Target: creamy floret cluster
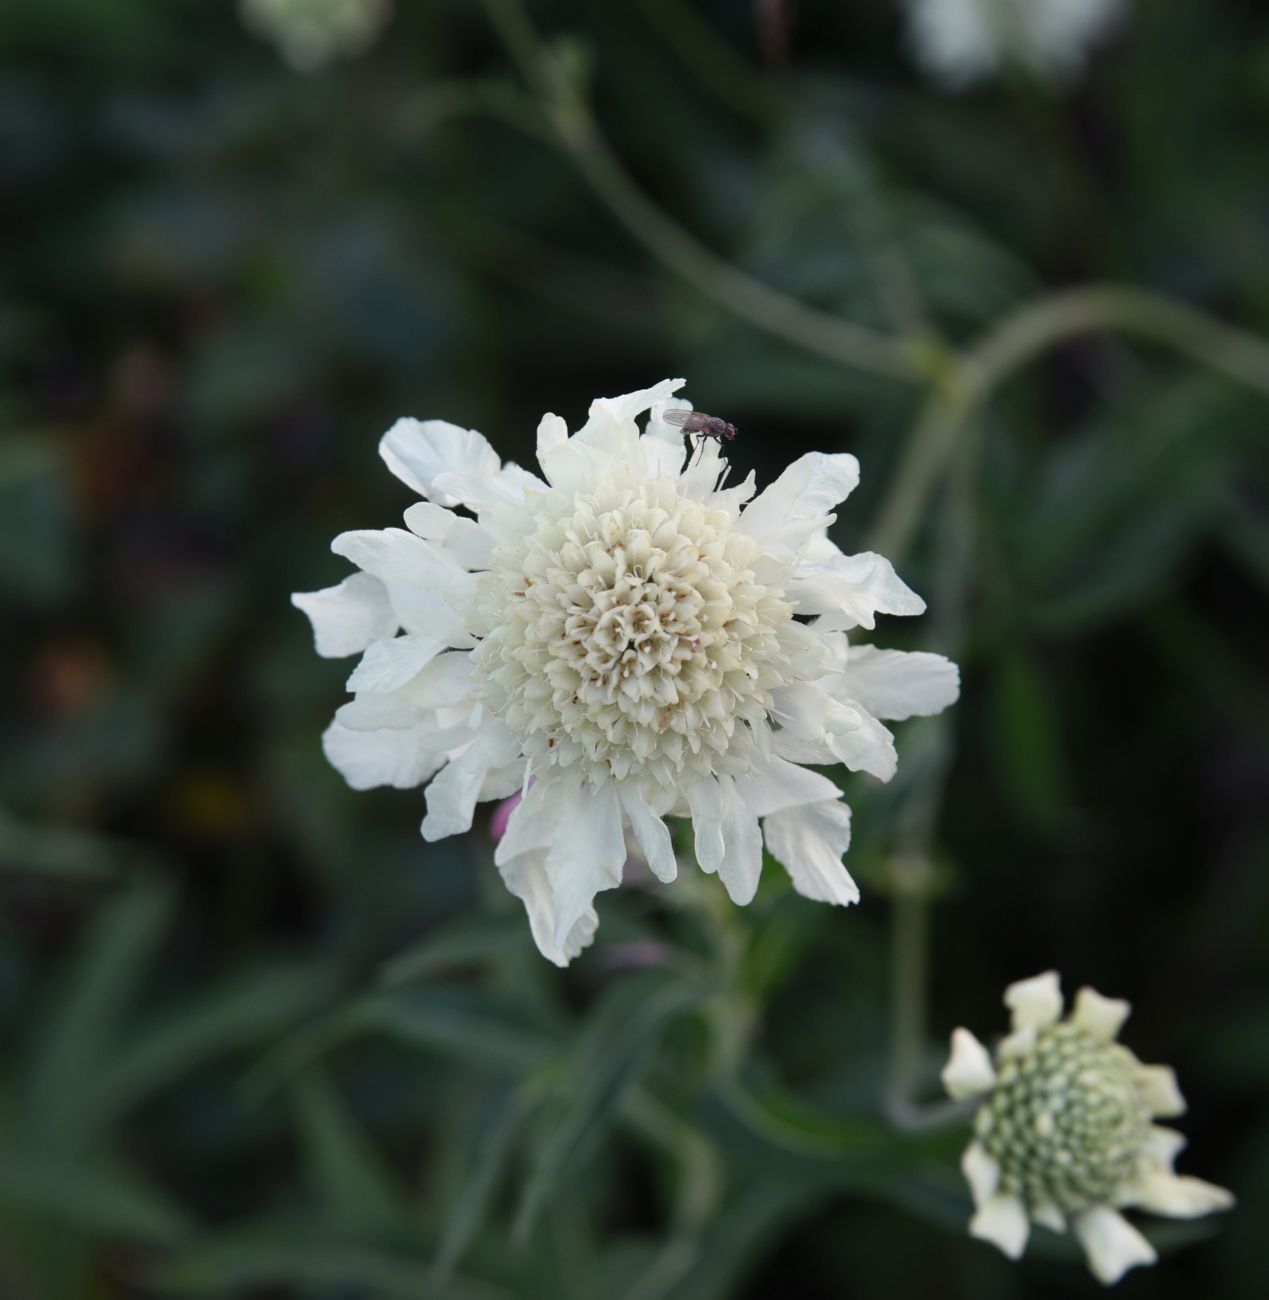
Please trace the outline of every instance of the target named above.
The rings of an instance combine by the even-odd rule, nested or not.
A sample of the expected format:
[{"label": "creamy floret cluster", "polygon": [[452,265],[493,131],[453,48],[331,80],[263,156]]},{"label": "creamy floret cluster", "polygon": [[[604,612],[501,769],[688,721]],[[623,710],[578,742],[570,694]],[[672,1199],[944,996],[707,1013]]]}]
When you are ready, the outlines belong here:
[{"label": "creamy floret cluster", "polygon": [[877,613],[918,614],[925,605],[877,554],[844,555],[828,537],[834,509],[859,481],[854,456],[806,454],[756,497],[753,476],[733,487],[721,486],[726,464],[714,442],[689,453],[682,432],[660,417],[682,407],[677,379],[625,397],[595,400],[584,426],[570,437],[563,420],[548,414],[537,428],[540,476],[501,461],[481,434],[441,421],[400,420],[381,441],[381,454],[393,472],[426,499],[405,511],[406,528],[344,533],[332,546],[360,570],[337,586],[293,598],[312,620],[319,654],[362,656],[347,685],[354,694],[324,736],[325,753],[354,787],[428,785],[423,835],[430,840],[468,830],[477,803],[523,791],[495,857],[509,888],[522,899],[543,954],[562,965],[589,943],[595,929],[594,895],[620,882],[629,831],[653,873],[668,882],[678,870],[665,817],[690,818],[698,863],[720,877],[734,901],[747,903],[757,888],[764,846],[809,898],[852,903],[859,893],[840,859],[849,842],[850,814],[832,780],[806,766],[842,764],[888,781],[898,762],[886,721],[939,712],[959,694],[957,667],[939,655],[878,650],[847,635],[874,626]]}]

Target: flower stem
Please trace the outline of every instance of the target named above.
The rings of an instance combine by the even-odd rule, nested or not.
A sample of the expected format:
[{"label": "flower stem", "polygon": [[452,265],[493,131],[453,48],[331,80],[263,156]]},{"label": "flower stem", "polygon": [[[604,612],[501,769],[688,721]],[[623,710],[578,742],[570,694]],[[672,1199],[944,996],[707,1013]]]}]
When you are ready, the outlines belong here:
[{"label": "flower stem", "polygon": [[555,126],[559,142],[609,211],[657,260],[700,291],[752,325],[833,362],[894,379],[918,382],[924,372],[927,350],[924,341],[896,338],[809,306],[746,274],[712,251],[656,206],[625,171],[603,136],[575,79],[563,74],[551,75],[547,54],[519,0],[483,0],[496,31],[527,84],[542,100],[541,106]]}]

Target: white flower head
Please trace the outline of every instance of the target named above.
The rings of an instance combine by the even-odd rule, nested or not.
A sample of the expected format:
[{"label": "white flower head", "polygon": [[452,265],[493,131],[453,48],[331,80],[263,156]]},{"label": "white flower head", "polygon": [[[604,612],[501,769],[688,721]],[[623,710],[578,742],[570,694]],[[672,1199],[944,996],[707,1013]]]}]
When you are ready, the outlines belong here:
[{"label": "white flower head", "polygon": [[[595,893],[620,884],[628,828],[654,876],[669,882],[678,869],[665,816],[691,818],[697,859],[743,905],[756,893],[764,843],[806,897],[841,905],[856,901],[859,892],[840,861],[849,841],[850,813],[833,781],[800,765],[842,764],[888,781],[897,767],[893,738],[881,721],[939,712],[958,697],[958,669],[940,655],[886,651],[848,641],[849,630],[874,627],[877,613],[916,614],[925,607],[878,554],[844,555],[827,537],[833,508],[857,485],[854,456],[808,453],[755,498],[753,476],[733,488],[718,486],[725,463],[715,442],[704,442],[688,461],[684,435],[661,419],[682,379],[622,397],[596,400],[583,427],[570,437],[563,419],[547,414],[537,429],[541,477],[500,459],[482,435],[442,421],[400,420],[379,445],[389,469],[426,499],[407,509],[404,529],[344,533],[332,546],[361,570],[335,587],[292,598],[312,621],[320,655],[363,654],[347,685],[356,697],[339,709],[323,740],[328,758],[354,787],[429,785],[422,833],[429,841],[470,829],[476,802],[525,794],[508,818],[494,858],[509,889],[524,901],[535,940],[545,956],[562,966],[592,940]],[[642,434],[635,418],[652,410]]]},{"label": "white flower head", "polygon": [[297,71],[312,72],[338,58],[358,54],[369,46],[384,28],[392,12],[392,0],[240,0],[240,11],[245,25],[277,46],[285,60]]},{"label": "white flower head", "polygon": [[916,59],[935,80],[955,90],[990,77],[1012,63],[1041,78],[1056,83],[1070,80],[1082,69],[1089,49],[1113,24],[1126,8],[1126,0],[906,0],[911,42]]},{"label": "white flower head", "polygon": [[1231,1207],[1235,1198],[1223,1188],[1173,1172],[1173,1162],[1185,1143],[1180,1134],[1153,1121],[1181,1114],[1186,1109],[1171,1068],[1145,1065],[1115,1039],[1129,1011],[1128,1004],[1082,988],[1066,1020],[1057,974],[1050,972],[1009,986],[1004,999],[1012,1014],[1012,1032],[996,1047],[995,1060],[967,1029],[955,1029],[943,1081],[951,1096],[982,1098],[974,1124],[975,1136],[961,1161],[976,1207],[969,1230],[1015,1259],[1023,1253],[1032,1221],[1060,1232],[1069,1226],[1082,1245],[1094,1276],[1110,1286],[1132,1266],[1155,1262],[1155,1251],[1119,1210],[1135,1206],[1173,1217],[1191,1218]]}]

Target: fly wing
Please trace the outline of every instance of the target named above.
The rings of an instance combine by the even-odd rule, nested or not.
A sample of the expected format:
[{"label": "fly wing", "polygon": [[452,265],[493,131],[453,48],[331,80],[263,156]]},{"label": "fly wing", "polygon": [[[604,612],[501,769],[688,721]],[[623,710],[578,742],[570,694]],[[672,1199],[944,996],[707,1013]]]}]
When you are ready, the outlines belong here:
[{"label": "fly wing", "polygon": [[686,428],[690,422],[696,418],[696,413],[690,409],[678,408],[669,408],[663,412],[661,417],[664,423],[676,428]]}]

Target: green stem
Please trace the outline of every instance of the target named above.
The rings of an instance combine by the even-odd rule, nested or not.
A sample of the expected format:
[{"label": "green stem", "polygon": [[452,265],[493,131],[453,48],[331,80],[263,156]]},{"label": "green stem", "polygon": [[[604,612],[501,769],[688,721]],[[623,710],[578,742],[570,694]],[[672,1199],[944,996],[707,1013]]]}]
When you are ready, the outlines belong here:
[{"label": "green stem", "polygon": [[1080,336],[1099,332],[1116,332],[1166,346],[1223,376],[1265,395],[1269,395],[1269,345],[1194,308],[1139,289],[1110,285],[1094,285],[1048,295],[1019,309],[962,354],[948,354],[946,373],[926,402],[913,429],[871,538],[874,548],[893,558],[907,550],[968,419],[1016,372],[1047,351]]},{"label": "green stem", "polygon": [[603,138],[587,103],[565,76],[551,76],[545,52],[519,0],[484,0],[486,9],[508,53],[556,129],[558,139],[596,195],[628,232],[666,267],[743,320],[805,350],[839,364],[899,380],[918,381],[927,365],[926,341],[898,339],[809,306],[744,273],[713,252],[656,206],[629,176]]},{"label": "green stem", "polygon": [[588,129],[575,132],[567,142],[570,154],[596,194],[628,231],[667,267],[740,318],[799,347],[839,364],[897,379],[915,380],[920,373],[920,352],[907,343],[808,306],[739,271],[694,238],[656,207],[633,182],[596,131]]},{"label": "green stem", "polygon": [[1113,285],[1093,285],[1048,295],[1014,313],[966,354],[965,361],[975,373],[975,391],[983,397],[1011,374],[1047,350],[1082,334],[1113,331],[1164,345],[1242,384],[1269,396],[1269,346],[1253,335],[1229,326],[1192,307],[1140,289]]},{"label": "green stem", "polygon": [[[926,1034],[929,925],[929,904],[926,894],[914,883],[897,880],[892,906],[892,990],[890,1088],[891,1110],[909,1105],[918,1088]],[[901,864],[897,864],[891,875],[898,875]]]}]

